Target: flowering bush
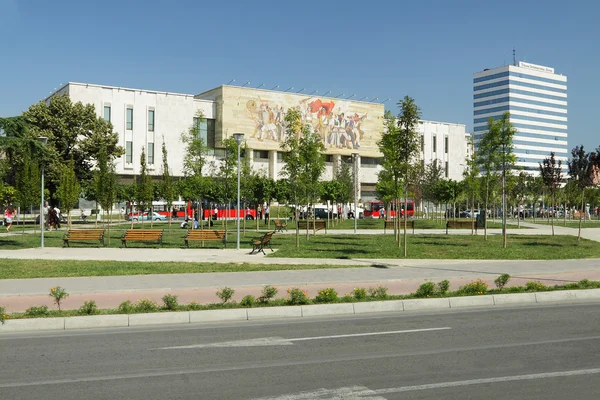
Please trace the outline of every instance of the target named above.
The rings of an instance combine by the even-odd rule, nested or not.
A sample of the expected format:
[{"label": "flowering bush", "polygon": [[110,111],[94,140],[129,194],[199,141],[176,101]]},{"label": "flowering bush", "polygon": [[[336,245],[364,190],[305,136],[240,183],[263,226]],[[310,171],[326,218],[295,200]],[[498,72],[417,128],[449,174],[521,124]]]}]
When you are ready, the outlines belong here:
[{"label": "flowering bush", "polygon": [[546,289],[546,286],[544,285],[539,281],[528,281],[526,284],[525,289],[526,287],[526,291],[542,291]]},{"label": "flowering bush", "polygon": [[458,292],[465,295],[479,295],[486,294],[488,289],[488,284],[481,279],[477,279],[460,287]]},{"label": "flowering bush", "polygon": [[152,300],[148,298],[144,298],[137,301],[134,307],[135,311],[138,312],[144,313],[145,312],[154,312],[158,310],[158,304]]},{"label": "flowering bush", "polygon": [[450,283],[448,280],[441,280],[437,285],[437,289],[440,294],[444,294],[449,291]]},{"label": "flowering bush", "polygon": [[251,307],[254,305],[256,300],[254,296],[250,295],[246,295],[240,302],[240,305],[244,307]]},{"label": "flowering bush", "polygon": [[235,292],[235,290],[231,288],[227,287],[224,287],[216,292],[217,297],[221,299],[223,303],[225,303],[230,300],[233,296]]},{"label": "flowering bush", "polygon": [[267,285],[263,288],[261,296],[257,300],[262,303],[267,303],[271,300],[277,295],[278,291],[279,290],[275,287],[270,285]]},{"label": "flowering bush", "polygon": [[10,319],[10,316],[5,313],[5,309],[4,307],[0,307],[0,324],[4,324],[6,319]]},{"label": "flowering bush", "polygon": [[291,305],[301,305],[308,304],[309,300],[309,298],[305,290],[302,290],[298,288],[292,288],[287,291],[289,295],[288,302]]},{"label": "flowering bush", "polygon": [[354,299],[359,300],[363,299],[367,297],[367,291],[365,288],[359,287],[355,287],[351,293],[351,295]]},{"label": "flowering bush", "polygon": [[178,300],[178,296],[176,295],[166,294],[162,299],[164,306],[165,309],[173,311],[178,309],[179,307]]},{"label": "flowering bush", "polygon": [[338,295],[335,289],[331,288],[327,288],[319,291],[316,297],[315,296],[315,301],[325,303],[338,301]]},{"label": "flowering bush", "polygon": [[370,297],[381,298],[386,298],[388,289],[385,287],[381,286],[377,286],[377,287],[368,289],[368,294]]},{"label": "flowering bush", "polygon": [[134,312],[135,311],[135,307],[130,300],[128,300],[123,302],[118,306],[118,308],[119,312],[129,314]]},{"label": "flowering bush", "polygon": [[83,305],[79,308],[78,312],[79,314],[92,315],[97,313],[97,306],[94,300],[85,300]]},{"label": "flowering bush", "polygon": [[25,315],[28,316],[32,317],[39,316],[45,316],[49,315],[49,311],[47,305],[42,305],[44,306],[33,306],[27,309],[26,308]]},{"label": "flowering bush", "polygon": [[50,290],[49,296],[53,298],[55,303],[60,311],[61,309],[61,304],[62,300],[63,300],[69,296],[65,289],[59,286],[55,286],[57,287],[52,287]]},{"label": "flowering bush", "polygon": [[198,310],[202,309],[202,306],[195,301],[190,302],[187,307],[189,310]]}]

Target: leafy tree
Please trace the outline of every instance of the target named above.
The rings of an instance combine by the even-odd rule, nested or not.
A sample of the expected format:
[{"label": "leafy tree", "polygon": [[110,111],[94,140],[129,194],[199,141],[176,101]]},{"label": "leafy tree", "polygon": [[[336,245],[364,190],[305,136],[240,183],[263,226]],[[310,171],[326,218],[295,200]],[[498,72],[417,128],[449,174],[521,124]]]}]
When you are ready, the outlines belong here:
[{"label": "leafy tree", "polygon": [[[299,179],[304,191],[307,203],[313,205],[320,195],[321,185],[318,183],[325,169],[325,158],[323,154],[324,148],[323,141],[317,133],[310,130],[299,139],[299,151],[301,166]],[[307,239],[308,237],[308,224],[307,226]],[[313,223],[315,217],[313,213]]]},{"label": "leafy tree", "polygon": [[57,190],[57,195],[64,213],[66,213],[68,226],[71,227],[71,218],[70,213],[78,202],[81,191],[81,187],[78,181],[74,168],[75,168],[74,161],[71,159],[69,163],[63,167],[63,171],[60,176],[59,183]]},{"label": "leafy tree", "polygon": [[200,134],[200,125],[205,119],[202,111],[197,111],[195,118],[195,123],[186,131],[181,134],[181,141],[185,147],[185,152],[183,162],[183,170],[185,178],[181,185],[181,192],[186,200],[197,200],[200,207],[199,214],[202,215],[202,199],[208,196],[209,192],[214,196],[214,182],[208,182],[203,176],[203,170],[207,163],[208,148]]},{"label": "leafy tree", "polygon": [[161,196],[167,204],[168,215],[169,221],[169,228],[171,228],[172,220],[172,212],[171,212],[175,195],[175,187],[173,182],[173,178],[170,171],[168,161],[168,154],[165,141],[163,136],[162,149],[162,179],[160,188]]},{"label": "leafy tree", "polygon": [[[387,179],[393,186],[393,191],[396,201],[398,205],[401,191],[404,195],[404,203],[407,204],[408,187],[410,183],[411,173],[415,163],[415,157],[419,154],[420,146],[419,136],[417,130],[417,125],[421,115],[420,110],[411,97],[405,95],[404,99],[398,102],[398,106],[400,110],[397,119],[393,119],[389,118],[385,120],[385,130],[378,144],[379,149],[383,156],[382,161],[382,170],[384,171],[379,178]],[[407,231],[406,216],[405,214],[404,231],[404,256],[407,257]],[[397,245],[400,246],[399,240]]]},{"label": "leafy tree", "polygon": [[101,205],[103,211],[108,213],[108,242],[110,245],[110,225],[113,206],[116,199],[117,191],[117,186],[115,169],[113,160],[104,147],[101,148],[96,161],[96,168],[94,172],[94,178],[95,198],[97,203]]},{"label": "leafy tree", "polygon": [[[555,198],[557,190],[559,189],[562,181],[562,161],[560,160],[556,161],[554,152],[551,152],[550,157],[544,158],[543,163],[539,163],[540,175],[543,183],[550,196],[552,205],[555,206],[556,203]],[[554,225],[554,218],[552,218],[552,235],[555,236]]]},{"label": "leafy tree", "polygon": [[424,199],[430,201],[434,203],[439,203],[440,199],[437,197],[437,193],[436,188],[439,182],[442,178],[444,171],[440,163],[436,158],[429,163],[425,166],[423,184],[423,195]]},{"label": "leafy tree", "polygon": [[[471,210],[471,221],[474,222],[474,216],[475,199],[479,189],[480,180],[478,178],[479,170],[477,167],[477,162],[476,155],[473,151],[465,160],[465,168],[463,174],[464,189],[471,201],[469,202],[471,205],[470,212]],[[473,145],[473,140],[472,135],[469,139],[469,146],[472,147]],[[485,213],[481,215],[485,216]]]},{"label": "leafy tree", "polygon": [[151,207],[154,196],[154,187],[152,182],[152,178],[148,173],[147,169],[145,148],[143,146],[140,158],[140,174],[137,180],[137,189],[136,198],[141,215],[140,216],[142,223],[142,229],[143,227],[143,213],[150,208],[148,215],[151,221],[153,221]]},{"label": "leafy tree", "polygon": [[[568,164],[568,168],[571,179],[577,186],[581,192],[581,214],[585,215],[585,189],[598,184],[597,179],[597,170],[599,161],[598,156],[595,152],[586,153],[583,146],[576,146],[571,153],[572,157]],[[583,218],[580,217],[578,236],[578,242],[581,237],[581,226]]]},{"label": "leafy tree", "polygon": [[[24,148],[14,154],[23,157],[11,168],[16,174],[15,186],[16,198],[22,209],[31,209],[31,207],[41,202],[41,166],[39,160],[39,152],[28,148]],[[40,219],[43,220],[43,213],[40,211]]]}]

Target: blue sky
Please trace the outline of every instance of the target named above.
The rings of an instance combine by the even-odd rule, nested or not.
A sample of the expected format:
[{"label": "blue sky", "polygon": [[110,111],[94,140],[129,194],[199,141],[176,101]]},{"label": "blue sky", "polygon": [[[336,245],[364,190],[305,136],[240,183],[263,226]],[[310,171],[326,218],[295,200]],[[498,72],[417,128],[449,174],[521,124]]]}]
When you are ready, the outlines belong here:
[{"label": "blue sky", "polygon": [[0,0],[0,116],[17,115],[64,83],[72,81],[195,94],[236,79],[236,85],[251,81],[251,86],[258,86],[303,89],[336,95],[387,99],[386,107],[396,113],[396,101],[406,95],[416,98],[424,119],[463,123],[472,131],[472,73],[510,63],[514,45],[518,60],[554,67],[557,72],[569,76],[569,148],[583,143],[589,151],[600,146],[600,130],[595,122],[599,109],[596,94],[600,92],[598,68],[600,64],[600,27],[596,19],[600,12],[600,3],[588,1],[505,1],[501,2],[424,0],[414,1],[269,1],[162,1]]}]

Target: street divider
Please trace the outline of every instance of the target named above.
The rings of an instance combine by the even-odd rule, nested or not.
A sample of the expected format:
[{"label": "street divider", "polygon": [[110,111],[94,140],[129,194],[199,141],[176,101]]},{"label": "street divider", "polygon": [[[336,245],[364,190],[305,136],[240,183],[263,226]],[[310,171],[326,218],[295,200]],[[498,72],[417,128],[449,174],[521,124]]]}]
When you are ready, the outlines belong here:
[{"label": "street divider", "polygon": [[579,300],[600,299],[600,289],[586,289],[530,293],[503,294],[440,298],[339,303],[318,305],[286,306],[193,311],[81,316],[51,318],[31,318],[6,320],[0,327],[0,333],[32,331],[75,330],[103,328],[218,322],[310,317],[391,312],[404,312],[426,310],[438,310],[458,308],[489,307],[521,304],[526,305],[559,303],[563,304]]}]

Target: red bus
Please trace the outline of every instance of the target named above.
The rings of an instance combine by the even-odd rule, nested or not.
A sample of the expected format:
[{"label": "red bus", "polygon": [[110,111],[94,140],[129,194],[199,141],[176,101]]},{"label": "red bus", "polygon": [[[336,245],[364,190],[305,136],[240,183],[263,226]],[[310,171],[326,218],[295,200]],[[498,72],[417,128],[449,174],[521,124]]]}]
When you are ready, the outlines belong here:
[{"label": "red bus", "polygon": [[[382,212],[383,214],[385,206],[382,200],[374,200],[363,203],[365,209],[364,214],[365,218],[371,217],[372,218],[379,218],[383,217]],[[406,208],[408,217],[414,217],[414,202],[411,200],[407,200],[407,207],[404,207],[405,203],[401,201],[401,216],[404,216],[404,211]],[[390,216],[395,218],[397,214],[396,211],[395,202],[392,202],[391,207]]]}]

